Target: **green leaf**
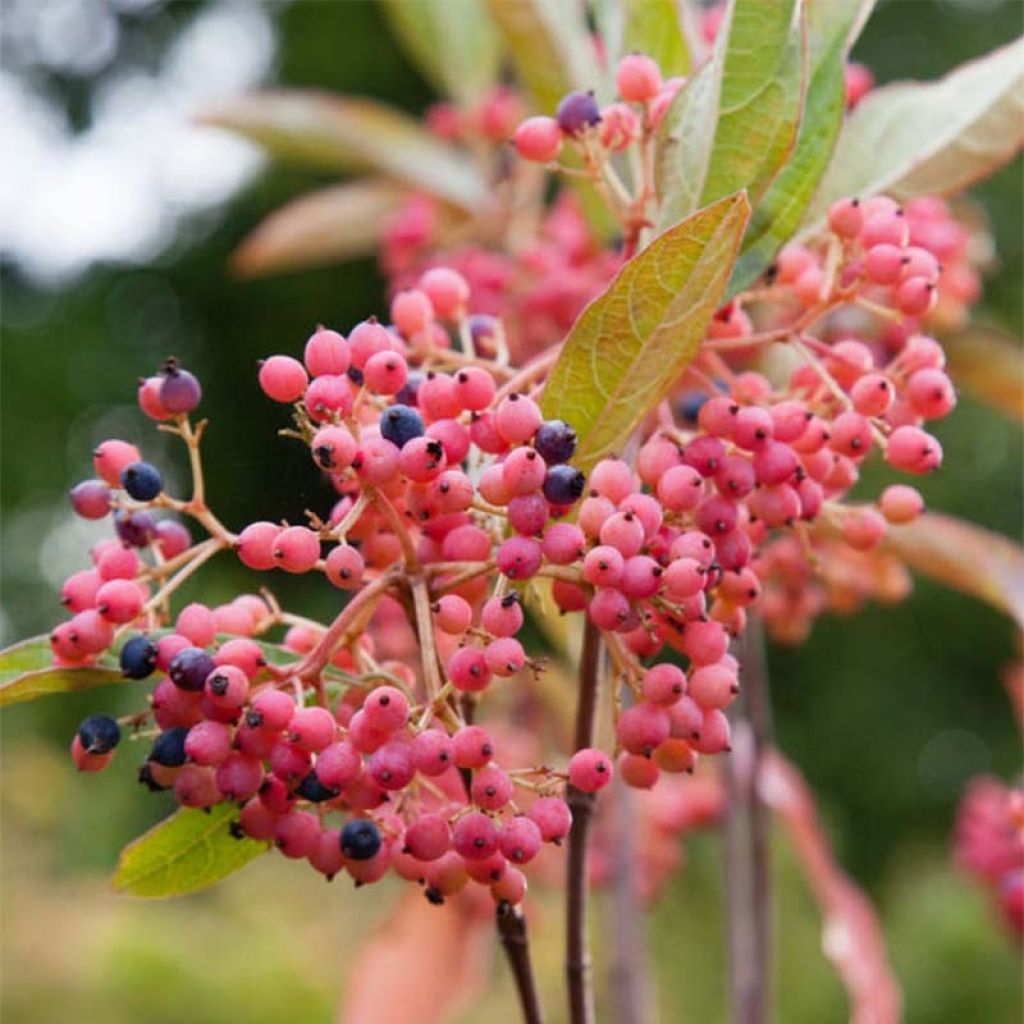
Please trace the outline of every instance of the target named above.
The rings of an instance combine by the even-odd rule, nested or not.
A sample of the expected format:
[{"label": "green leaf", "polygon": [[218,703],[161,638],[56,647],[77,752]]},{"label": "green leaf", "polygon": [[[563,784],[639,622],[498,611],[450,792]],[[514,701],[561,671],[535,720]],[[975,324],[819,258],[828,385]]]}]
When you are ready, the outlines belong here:
[{"label": "green leaf", "polygon": [[489,193],[479,172],[466,153],[431,135],[414,119],[386,105],[362,98],[340,97],[314,91],[282,90],[249,93],[201,115],[200,123],[229,129],[263,146],[273,155],[313,167],[335,171],[360,171],[371,170],[412,187],[422,189],[467,209],[474,210],[485,203]]},{"label": "green leaf", "polygon": [[385,0],[383,9],[397,36],[428,79],[439,91],[450,96],[465,108],[474,107],[496,80],[500,51],[497,31],[480,0]]},{"label": "green leaf", "polygon": [[797,0],[766,3],[761,0],[736,0],[722,26],[711,57],[675,99],[666,116],[659,134],[658,190],[663,199],[658,224],[662,229],[697,209],[725,195],[745,188],[755,208],[793,148],[801,115],[807,67],[806,26]]},{"label": "green leaf", "polygon": [[606,291],[581,312],[545,385],[541,406],[546,417],[569,421],[580,438],[576,461],[586,470],[600,458],[618,449],[638,422],[664,398],[697,351],[706,328],[721,299],[750,212],[746,194],[739,193],[720,200],[662,234],[623,267]]},{"label": "green leaf", "polygon": [[366,255],[374,251],[380,242],[382,229],[387,220],[399,207],[406,193],[402,188],[386,181],[362,180],[333,186],[301,196],[273,212],[246,237],[232,257],[233,270],[240,276],[249,277],[334,263]]},{"label": "green leaf", "polygon": [[781,246],[793,236],[827,167],[841,127],[845,106],[844,68],[849,51],[873,4],[873,0],[821,0],[808,6],[809,80],[797,142],[787,162],[753,213],[730,288],[733,293],[749,285],[770,263]]},{"label": "green leaf", "polygon": [[926,512],[909,524],[889,527],[886,538],[886,548],[899,556],[912,569],[952,588],[983,600],[1012,617],[1024,629],[1024,549],[1008,538],[966,521],[938,513]]},{"label": "green leaf", "polygon": [[805,222],[809,226],[821,222],[833,200],[846,196],[869,196],[883,192],[903,201],[920,195],[956,193],[1011,159],[1024,142],[1024,40],[1020,40],[961,66],[938,81],[923,83],[896,83],[871,91],[851,114],[840,135],[829,169],[815,196]]},{"label": "green leaf", "polygon": [[77,692],[112,683],[125,683],[114,658],[105,658],[95,666],[79,668],[57,667],[53,665],[53,655],[47,635],[28,639],[0,651],[0,708],[51,694]]},{"label": "green leaf", "polygon": [[229,831],[229,823],[238,818],[238,808],[231,804],[219,804],[206,812],[193,809],[181,809],[122,849],[111,884],[114,890],[145,898],[161,898],[186,894],[209,887],[236,871],[269,849],[269,844],[248,838],[235,839]]},{"label": "green leaf", "polygon": [[560,99],[569,91],[590,88],[600,89],[598,66],[583,14],[583,5],[572,0],[487,0],[487,5],[515,65],[518,77],[533,98],[539,110],[547,114],[553,113]]},{"label": "green leaf", "polygon": [[675,0],[606,0],[597,7],[598,19],[610,66],[614,67],[623,55],[635,52],[645,54],[655,59],[666,77],[687,74],[693,64],[681,22],[682,8]]}]

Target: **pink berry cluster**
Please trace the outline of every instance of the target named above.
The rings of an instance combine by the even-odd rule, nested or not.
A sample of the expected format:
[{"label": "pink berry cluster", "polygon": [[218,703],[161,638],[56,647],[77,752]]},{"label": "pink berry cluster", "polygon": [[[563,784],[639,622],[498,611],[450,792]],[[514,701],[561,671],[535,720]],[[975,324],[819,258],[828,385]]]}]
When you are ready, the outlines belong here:
[{"label": "pink berry cluster", "polygon": [[990,888],[1004,919],[1019,939],[1024,937],[1024,789],[1009,786],[991,776],[980,776],[971,781],[961,801],[955,826],[954,847],[957,861],[960,867]]}]

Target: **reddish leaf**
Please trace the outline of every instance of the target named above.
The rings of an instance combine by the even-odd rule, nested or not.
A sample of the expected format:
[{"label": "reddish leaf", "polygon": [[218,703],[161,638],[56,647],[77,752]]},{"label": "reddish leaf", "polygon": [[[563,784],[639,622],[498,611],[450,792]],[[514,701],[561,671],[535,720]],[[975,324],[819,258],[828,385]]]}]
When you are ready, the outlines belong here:
[{"label": "reddish leaf", "polygon": [[894,1024],[901,1020],[902,994],[889,964],[879,920],[874,909],[864,894],[839,867],[818,817],[813,794],[796,767],[777,751],[771,750],[763,757],[760,770],[759,787],[761,799],[779,815],[787,829],[823,917],[823,950],[834,965],[848,993],[851,1005],[850,1019],[853,1024]]},{"label": "reddish leaf", "polygon": [[490,947],[485,937],[494,930],[490,917],[481,915],[468,900],[457,898],[440,907],[430,905],[419,891],[406,893],[377,932],[365,942],[361,953],[349,967],[347,988],[337,1018],[338,1024],[436,1024],[451,1020],[469,1004],[485,983]]}]

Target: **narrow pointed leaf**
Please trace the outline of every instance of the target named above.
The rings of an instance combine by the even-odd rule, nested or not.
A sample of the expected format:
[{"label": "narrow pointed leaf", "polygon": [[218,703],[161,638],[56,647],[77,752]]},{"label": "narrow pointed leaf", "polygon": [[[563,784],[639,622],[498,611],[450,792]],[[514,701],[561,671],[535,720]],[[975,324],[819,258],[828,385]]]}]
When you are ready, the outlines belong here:
[{"label": "narrow pointed leaf", "polygon": [[606,291],[581,312],[545,385],[542,406],[546,417],[569,421],[580,438],[577,461],[584,469],[622,444],[639,421],[662,400],[695,355],[712,314],[720,302],[750,212],[747,198],[741,193],[720,200],[664,233],[624,266]]},{"label": "narrow pointed leaf", "polygon": [[961,66],[937,81],[896,83],[871,91],[851,114],[840,135],[830,167],[812,203],[805,222],[810,226],[821,221],[833,200],[850,195],[866,196],[884,192],[902,200],[929,194],[950,194],[961,190],[1007,162],[1024,144],[1024,40],[1020,40]]},{"label": "narrow pointed leaf", "polygon": [[487,5],[515,65],[519,79],[533,98],[539,111],[551,115],[565,93],[577,89],[598,88],[597,66],[583,13],[583,5],[570,0],[487,0]]},{"label": "narrow pointed leaf", "polygon": [[487,200],[487,189],[473,162],[462,151],[429,134],[416,120],[384,104],[362,98],[340,97],[314,91],[274,90],[250,93],[202,114],[201,123],[229,129],[263,146],[273,155],[312,167],[335,171],[375,171],[389,178],[429,192],[467,209],[476,209]]},{"label": "narrow pointed leaf", "polygon": [[397,36],[428,79],[443,94],[447,94],[466,108],[475,106],[483,95],[495,82],[500,54],[498,33],[481,0],[385,0],[383,9]]},{"label": "narrow pointed leaf", "polygon": [[746,189],[755,208],[793,148],[801,115],[807,68],[806,26],[798,0],[765,3],[760,0],[739,0],[730,7],[709,61],[697,72],[670,107],[660,133],[658,176],[662,205],[658,219],[662,229],[698,208],[739,189]]},{"label": "narrow pointed leaf", "polygon": [[114,659],[105,658],[95,666],[79,668],[58,667],[53,665],[53,656],[48,637],[42,636],[26,640],[0,651],[0,708],[51,694],[76,692],[107,684],[125,682]]},{"label": "narrow pointed leaf", "polygon": [[248,277],[323,265],[360,257],[373,252],[379,244],[385,222],[400,206],[405,190],[389,182],[367,180],[336,185],[301,196],[270,214],[242,243],[232,257],[232,267],[239,276]]},{"label": "narrow pointed leaf", "polygon": [[889,527],[885,546],[900,557],[912,569],[941,583],[982,600],[1012,617],[1024,629],[1024,549],[1008,538],[966,521],[938,513],[926,512],[912,523]]},{"label": "narrow pointed leaf", "polygon": [[117,891],[145,898],[162,898],[181,895],[207,888],[238,870],[269,849],[268,844],[247,838],[235,839],[229,831],[229,824],[238,817],[238,808],[232,804],[219,804],[208,813],[193,809],[181,809],[122,849],[111,885]]},{"label": "narrow pointed leaf", "polygon": [[808,5],[809,80],[796,144],[785,165],[754,211],[729,291],[738,291],[750,284],[770,263],[778,250],[796,231],[827,167],[841,127],[845,108],[844,68],[849,51],[873,4],[873,0],[823,0]]}]

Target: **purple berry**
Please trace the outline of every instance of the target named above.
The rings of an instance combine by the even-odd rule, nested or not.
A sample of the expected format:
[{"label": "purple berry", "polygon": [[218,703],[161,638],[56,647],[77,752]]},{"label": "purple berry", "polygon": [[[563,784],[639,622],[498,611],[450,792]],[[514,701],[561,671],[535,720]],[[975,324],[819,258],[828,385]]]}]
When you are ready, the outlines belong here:
[{"label": "purple berry", "polygon": [[593,92],[576,91],[568,94],[559,103],[556,113],[556,119],[563,133],[570,136],[578,135],[586,128],[597,124],[601,121],[600,111]]},{"label": "purple berry", "polygon": [[577,444],[577,436],[574,430],[562,420],[550,420],[542,423],[535,434],[534,441],[535,448],[549,466],[567,462],[571,459],[576,450]]},{"label": "purple berry", "polygon": [[199,403],[202,396],[202,389],[198,380],[192,373],[179,367],[176,362],[171,362],[166,369],[160,389],[160,401],[164,408],[174,414],[190,413]]},{"label": "purple berry", "polygon": [[145,511],[128,512],[120,511],[115,516],[114,521],[116,533],[121,540],[134,547],[145,547],[156,537],[156,522],[151,514]]},{"label": "purple berry", "polygon": [[70,492],[70,501],[75,512],[80,516],[87,519],[100,519],[106,516],[110,510],[110,488],[104,481],[97,479],[90,479],[77,484]]},{"label": "purple berry", "polygon": [[582,496],[586,482],[586,478],[582,472],[562,463],[551,467],[548,471],[543,484],[543,492],[548,501],[555,505],[565,506],[573,504]]},{"label": "purple berry", "polygon": [[170,662],[168,674],[174,684],[181,689],[196,692],[203,690],[206,679],[216,667],[212,657],[200,648],[189,646],[178,652]]}]

